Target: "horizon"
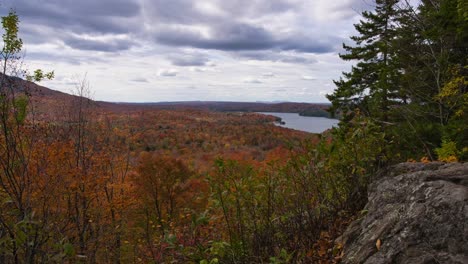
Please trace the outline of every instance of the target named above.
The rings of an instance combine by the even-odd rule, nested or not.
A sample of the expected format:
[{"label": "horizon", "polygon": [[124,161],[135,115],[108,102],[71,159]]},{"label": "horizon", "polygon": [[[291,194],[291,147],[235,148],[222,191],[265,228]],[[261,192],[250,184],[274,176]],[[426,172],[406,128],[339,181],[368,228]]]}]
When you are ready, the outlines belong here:
[{"label": "horizon", "polygon": [[27,68],[40,68],[46,71],[55,70],[55,79],[41,83],[48,88],[64,92],[72,90],[85,76],[94,94],[94,100],[113,102],[167,102],[190,101],[265,102],[282,101],[312,103],[330,103],[324,95],[332,93],[335,87],[332,81],[338,79],[342,72],[350,69],[352,63],[343,61],[337,55],[343,51],[341,45],[356,33],[353,24],[359,22],[360,12],[373,7],[361,0],[344,0],[333,2],[322,0],[312,1],[302,0],[260,0],[253,3],[242,0],[227,2],[215,0],[196,1],[138,0],[103,0],[98,2],[87,0],[78,2],[49,0],[38,2],[23,0],[6,0],[0,7],[4,15],[11,9],[15,10],[20,20],[19,36],[23,39],[25,50],[24,57]]},{"label": "horizon", "polygon": [[281,104],[285,103],[304,104],[330,105],[332,104],[329,102],[309,102],[287,101],[225,101],[221,100],[209,101],[196,100],[178,101],[145,101],[137,102],[115,101],[104,101],[98,100],[98,101],[110,103],[125,104],[159,104],[172,103],[170,104],[179,103],[232,103],[251,103],[256,104],[254,103],[263,104]]}]

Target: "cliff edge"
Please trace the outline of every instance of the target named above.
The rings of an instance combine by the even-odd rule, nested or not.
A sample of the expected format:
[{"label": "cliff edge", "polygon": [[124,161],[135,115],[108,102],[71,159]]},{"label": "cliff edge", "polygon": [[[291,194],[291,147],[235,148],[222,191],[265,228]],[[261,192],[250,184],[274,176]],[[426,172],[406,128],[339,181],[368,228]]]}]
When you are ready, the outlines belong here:
[{"label": "cliff edge", "polygon": [[368,195],[368,202],[360,217],[349,226],[340,241],[344,246],[344,252],[343,263],[438,263],[468,263],[468,163],[403,163],[398,165],[391,167],[377,175],[369,187]]}]

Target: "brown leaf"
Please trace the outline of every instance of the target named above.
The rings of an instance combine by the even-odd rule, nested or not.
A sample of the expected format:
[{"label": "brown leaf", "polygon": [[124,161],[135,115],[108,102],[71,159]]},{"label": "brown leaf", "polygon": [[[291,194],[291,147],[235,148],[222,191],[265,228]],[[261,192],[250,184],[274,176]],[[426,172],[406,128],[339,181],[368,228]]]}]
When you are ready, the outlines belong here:
[{"label": "brown leaf", "polygon": [[377,238],[376,245],[377,250],[380,250],[381,246],[382,243],[380,239],[378,239]]}]

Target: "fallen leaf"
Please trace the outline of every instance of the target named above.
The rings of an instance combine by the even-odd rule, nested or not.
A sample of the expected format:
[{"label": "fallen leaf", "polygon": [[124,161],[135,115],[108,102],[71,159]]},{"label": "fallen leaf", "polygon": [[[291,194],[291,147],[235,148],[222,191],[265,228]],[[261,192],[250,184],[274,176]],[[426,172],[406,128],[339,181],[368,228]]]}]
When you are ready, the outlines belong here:
[{"label": "fallen leaf", "polygon": [[327,249],[322,247],[321,247],[318,252],[318,255],[321,257],[325,256],[327,252]]},{"label": "fallen leaf", "polygon": [[380,239],[378,239],[377,238],[376,245],[377,250],[380,250],[381,246],[382,243]]}]

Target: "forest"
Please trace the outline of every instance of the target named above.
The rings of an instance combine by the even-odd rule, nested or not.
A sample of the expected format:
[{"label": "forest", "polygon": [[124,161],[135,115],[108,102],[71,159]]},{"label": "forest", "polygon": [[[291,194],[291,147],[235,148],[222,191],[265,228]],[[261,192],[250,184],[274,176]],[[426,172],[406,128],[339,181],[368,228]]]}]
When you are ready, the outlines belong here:
[{"label": "forest", "polygon": [[107,103],[91,101],[89,84],[85,79],[77,85],[73,95],[53,91],[34,83],[55,77],[53,72],[23,71],[21,58],[23,43],[19,35],[20,19],[14,11],[2,17],[3,35],[0,107],[0,263],[339,263],[343,255],[343,246],[336,240],[351,221],[366,213],[362,209],[367,200],[367,185],[378,170],[402,161],[466,161],[468,157],[468,65],[468,3],[462,0],[424,0],[416,7],[404,1],[376,0],[374,11],[363,11],[361,21],[354,26],[359,34],[351,37],[352,44],[343,44],[341,59],[356,62],[351,70],[335,81],[336,89],[328,98],[332,104],[329,111],[340,116],[339,126],[321,134],[312,134],[273,126],[274,117],[254,113],[217,111],[203,107],[162,109],[157,107]]},{"label": "forest", "polygon": [[118,105],[137,106],[141,107],[145,106],[150,108],[167,109],[167,110],[184,108],[197,109],[201,109],[225,112],[272,112],[295,113],[305,113],[314,114],[314,112],[321,113],[329,113],[325,110],[329,109],[330,104],[306,103],[282,102],[229,102],[213,102],[196,101],[192,102],[171,102],[149,103],[135,103],[131,104],[127,103],[121,103]]}]

